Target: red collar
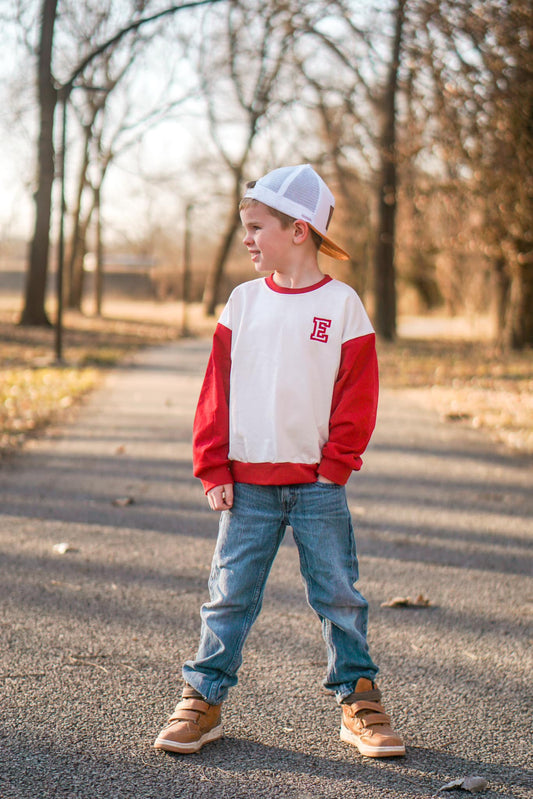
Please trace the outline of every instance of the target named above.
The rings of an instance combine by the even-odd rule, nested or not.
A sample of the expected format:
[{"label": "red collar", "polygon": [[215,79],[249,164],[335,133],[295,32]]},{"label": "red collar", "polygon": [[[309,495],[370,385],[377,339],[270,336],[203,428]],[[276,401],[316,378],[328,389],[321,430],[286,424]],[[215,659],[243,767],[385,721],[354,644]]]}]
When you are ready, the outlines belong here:
[{"label": "red collar", "polygon": [[294,289],[282,287],[274,282],[273,274],[265,278],[266,285],[272,290],[278,293],[287,294],[300,294],[314,291],[329,283],[332,279],[329,275],[325,275],[322,280],[312,285],[306,287]]}]

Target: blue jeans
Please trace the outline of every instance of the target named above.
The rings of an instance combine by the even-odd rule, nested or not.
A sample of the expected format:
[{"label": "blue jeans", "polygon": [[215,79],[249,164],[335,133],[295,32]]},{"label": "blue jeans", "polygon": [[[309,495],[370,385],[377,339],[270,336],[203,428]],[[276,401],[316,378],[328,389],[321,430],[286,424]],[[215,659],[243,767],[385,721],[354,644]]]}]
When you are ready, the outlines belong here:
[{"label": "blue jeans", "polygon": [[281,486],[266,486],[236,483],[234,487],[234,503],[232,509],[221,514],[218,538],[209,581],[210,601],[201,607],[202,624],[200,644],[195,659],[184,664],[182,677],[212,704],[218,704],[226,698],[229,688],[237,684],[237,672],[242,660],[242,650],[247,636],[261,608],[266,581],[287,526],[291,525],[299,553],[301,573],[306,585],[307,600],[320,619],[328,656],[325,687],[335,693],[338,701],[352,693],[359,677],[373,680],[378,670],[370,657],[366,640],[368,603],[353,585],[359,577],[353,530],[344,487],[331,484],[316,483]]}]

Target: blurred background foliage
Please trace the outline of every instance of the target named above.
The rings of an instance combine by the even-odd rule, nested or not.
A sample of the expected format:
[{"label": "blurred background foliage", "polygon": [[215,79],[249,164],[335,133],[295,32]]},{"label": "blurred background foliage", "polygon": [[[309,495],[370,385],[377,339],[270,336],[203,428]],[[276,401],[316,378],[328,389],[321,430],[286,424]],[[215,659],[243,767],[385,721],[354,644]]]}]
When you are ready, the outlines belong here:
[{"label": "blurred background foliage", "polygon": [[[184,234],[188,231],[194,243],[192,300],[201,297],[210,315],[246,267],[238,248],[236,205],[245,181],[281,164],[309,161],[332,186],[339,201],[332,230],[353,256],[339,276],[356,287],[369,305],[378,333],[388,341],[396,336],[398,312],[443,309],[449,314],[491,312],[499,346],[517,348],[532,344],[533,271],[531,231],[533,94],[532,87],[532,4],[527,0],[305,0],[202,0],[174,5],[157,0],[90,0],[82,5],[71,0],[0,0],[0,19],[12,52],[5,84],[4,128],[24,139],[27,188],[34,201],[21,321],[30,325],[48,324],[46,305],[54,224],[59,212],[54,192],[60,162],[63,109],[65,113],[65,298],[70,308],[82,307],[88,252],[100,287],[99,311],[105,296],[104,264],[115,250],[133,252],[154,267],[161,295],[183,294]],[[3,229],[4,253],[9,250],[14,211]]]},{"label": "blurred background foliage", "polygon": [[[237,207],[244,183],[279,165],[309,162],[324,176],[338,199],[330,232],[353,256],[345,265],[323,260],[322,269],[351,284],[363,297],[379,336],[383,383],[400,389],[432,387],[431,400],[448,420],[489,428],[507,443],[530,452],[533,320],[532,198],[533,192],[533,4],[528,0],[193,0],[174,4],[159,0],[0,0],[5,55],[0,71],[3,191],[0,203],[0,333],[4,443],[7,449],[98,383],[99,372],[139,346],[183,335],[209,333],[218,308],[236,283],[254,277],[240,239]],[[68,333],[66,356],[74,375],[52,361],[52,330],[58,311],[57,271],[60,261]]]}]

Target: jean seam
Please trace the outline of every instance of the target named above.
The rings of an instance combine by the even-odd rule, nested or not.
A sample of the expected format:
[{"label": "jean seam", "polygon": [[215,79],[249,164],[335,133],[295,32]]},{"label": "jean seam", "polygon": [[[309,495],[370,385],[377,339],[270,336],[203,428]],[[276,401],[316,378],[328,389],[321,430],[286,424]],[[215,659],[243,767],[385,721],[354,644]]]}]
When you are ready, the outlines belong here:
[{"label": "jean seam", "polygon": [[265,584],[267,575],[272,565],[273,560],[281,542],[280,539],[280,533],[278,530],[278,534],[273,552],[269,553],[269,558],[263,569],[259,574],[254,586],[253,596],[238,639],[234,657],[228,665],[228,671],[232,673],[234,671],[235,665],[241,655],[244,643],[253,623],[259,601],[261,597],[262,589]]}]

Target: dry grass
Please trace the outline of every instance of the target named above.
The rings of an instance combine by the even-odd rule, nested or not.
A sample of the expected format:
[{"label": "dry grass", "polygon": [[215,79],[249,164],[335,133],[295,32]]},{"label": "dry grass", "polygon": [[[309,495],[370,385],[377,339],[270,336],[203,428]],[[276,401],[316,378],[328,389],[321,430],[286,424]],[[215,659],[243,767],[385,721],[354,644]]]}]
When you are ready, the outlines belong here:
[{"label": "dry grass", "polygon": [[29,437],[34,436],[63,414],[97,386],[108,368],[126,359],[143,346],[154,345],[177,338],[179,334],[179,327],[167,321],[160,323],[154,320],[98,318],[91,318],[73,313],[65,313],[63,363],[58,365],[55,356],[55,334],[53,329],[21,327],[17,325],[18,313],[0,309],[0,457],[21,447]]},{"label": "dry grass", "polygon": [[[55,364],[54,347],[54,331],[16,326],[17,314],[12,310],[0,308],[0,456],[21,447],[28,438],[37,434],[97,386],[108,368],[129,357],[140,348],[179,338],[182,325],[181,307],[176,303],[116,303],[105,305],[106,318],[98,319],[70,313],[65,314],[64,365]],[[453,337],[449,339],[406,338],[395,344],[379,344],[381,383],[386,387],[412,390],[417,398],[432,405],[450,423],[467,424],[484,430],[516,451],[533,455],[533,355],[531,351],[502,355],[485,341],[465,341]],[[213,319],[204,319],[199,306],[193,306],[188,313],[188,327],[194,335],[209,335],[214,327]],[[417,333],[424,329],[417,323]]]},{"label": "dry grass", "polygon": [[382,343],[379,348],[381,381],[383,386],[412,390],[418,398],[434,407],[446,421],[469,425],[483,430],[515,451],[533,455],[533,352],[529,350],[504,354],[485,341],[405,339],[392,345]]}]

